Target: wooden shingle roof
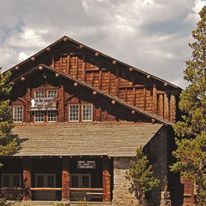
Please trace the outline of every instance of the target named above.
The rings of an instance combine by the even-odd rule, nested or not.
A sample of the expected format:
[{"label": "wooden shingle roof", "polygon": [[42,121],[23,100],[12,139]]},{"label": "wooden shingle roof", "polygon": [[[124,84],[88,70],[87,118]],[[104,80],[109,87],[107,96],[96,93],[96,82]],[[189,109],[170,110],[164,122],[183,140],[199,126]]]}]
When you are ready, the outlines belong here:
[{"label": "wooden shingle roof", "polygon": [[163,124],[158,124],[144,123],[140,124],[130,123],[63,123],[61,124],[42,124],[36,125],[32,124],[28,124],[16,126],[13,130],[13,133],[18,135],[20,142],[19,150],[12,156],[92,156],[90,155],[96,156],[125,157],[131,157],[135,156],[137,147],[141,145],[143,146],[147,144],[154,135],[159,131]]}]

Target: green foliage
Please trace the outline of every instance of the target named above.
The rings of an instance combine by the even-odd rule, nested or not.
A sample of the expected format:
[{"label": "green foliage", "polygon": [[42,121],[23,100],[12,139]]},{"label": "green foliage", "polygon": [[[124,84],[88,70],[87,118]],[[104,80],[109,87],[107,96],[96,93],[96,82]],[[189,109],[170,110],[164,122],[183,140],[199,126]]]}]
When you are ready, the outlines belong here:
[{"label": "green foliage", "polygon": [[0,72],[0,156],[4,156],[12,153],[16,151],[16,141],[12,135],[11,134],[11,129],[13,128],[13,124],[12,113],[9,104],[10,103],[8,99],[9,97],[9,95],[12,89],[12,83],[8,83],[9,77],[10,77],[10,73],[9,72],[5,73],[1,73],[1,69]]},{"label": "green foliage", "polygon": [[145,193],[150,191],[159,185],[159,180],[154,177],[153,173],[153,169],[151,165],[149,163],[148,158],[144,155],[142,146],[136,149],[136,155],[135,160],[132,161],[129,170],[126,175],[127,179],[131,182],[132,188],[132,192],[135,192],[135,194],[139,201],[142,202],[144,201],[144,197]]},{"label": "green foliage", "polygon": [[189,44],[192,50],[192,58],[186,62],[186,67],[184,71],[184,77],[189,83],[188,87],[184,90],[182,92],[180,96],[179,108],[186,114],[182,116],[182,121],[177,122],[173,127],[176,134],[180,138],[176,140],[177,148],[173,155],[177,158],[177,162],[171,166],[171,170],[175,172],[180,172],[182,176],[193,180],[197,187],[197,200],[199,205],[206,205],[206,5],[200,12],[200,20],[197,24],[197,27],[192,33],[194,39],[193,43]]}]

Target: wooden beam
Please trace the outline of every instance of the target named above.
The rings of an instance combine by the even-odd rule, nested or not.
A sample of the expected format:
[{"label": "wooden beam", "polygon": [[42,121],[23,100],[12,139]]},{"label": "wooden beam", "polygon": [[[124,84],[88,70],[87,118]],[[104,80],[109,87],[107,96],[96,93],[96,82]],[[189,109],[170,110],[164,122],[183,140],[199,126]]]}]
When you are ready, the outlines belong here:
[{"label": "wooden beam", "polygon": [[169,103],[167,94],[164,94],[164,118],[168,120],[169,120],[169,104],[168,106]]},{"label": "wooden beam", "polygon": [[135,107],[136,103],[136,90],[134,86],[133,88],[133,104]]},{"label": "wooden beam", "polygon": [[70,199],[70,161],[69,157],[63,157],[62,160],[62,201],[69,201]]},{"label": "wooden beam", "polygon": [[70,76],[70,55],[68,53],[67,58],[67,72]]},{"label": "wooden beam", "polygon": [[92,77],[91,75],[92,80],[91,78],[92,86],[93,88],[94,84],[94,72],[92,72]]},{"label": "wooden beam", "polygon": [[23,186],[24,190],[23,195],[23,200],[26,201],[31,201],[32,197],[31,190],[32,183],[31,166],[31,159],[29,158],[23,158]]},{"label": "wooden beam", "polygon": [[153,113],[156,114],[157,114],[157,91],[156,86],[157,85],[153,84]]},{"label": "wooden beam", "polygon": [[108,94],[110,94],[111,82],[111,72],[109,70],[108,75]]},{"label": "wooden beam", "polygon": [[52,56],[52,62],[51,66],[54,70],[55,68],[55,63],[54,56]]},{"label": "wooden beam", "polygon": [[131,85],[133,86],[129,85],[127,86],[119,86],[119,89],[125,89],[125,88],[129,89],[138,88],[136,89],[140,88],[144,88],[146,86],[144,85]]},{"label": "wooden beam", "polygon": [[78,79],[79,68],[77,67],[79,66],[78,61],[78,57],[75,57],[76,61],[76,70],[75,79]]},{"label": "wooden beam", "polygon": [[102,87],[102,69],[100,69],[99,74],[99,88],[101,91]]},{"label": "wooden beam", "polygon": [[163,94],[161,94],[159,95],[158,104],[158,108],[159,106],[158,111],[159,116],[164,117],[164,98]]},{"label": "wooden beam", "polygon": [[106,202],[110,202],[111,200],[111,190],[110,186],[111,182],[111,177],[110,172],[109,161],[107,157],[104,157],[102,161],[103,163],[103,201]]},{"label": "wooden beam", "polygon": [[85,58],[85,54],[83,54],[83,63],[82,61],[83,67],[83,81],[86,82],[86,65]]},{"label": "wooden beam", "polygon": [[21,81],[25,81],[26,78],[25,77],[21,77]]},{"label": "wooden beam", "polygon": [[119,97],[119,90],[120,84],[119,86],[120,82],[120,72],[119,68],[117,68],[116,73],[116,78],[117,76],[116,83],[116,96]]},{"label": "wooden beam", "polygon": [[146,88],[144,86],[143,91],[143,98],[144,106],[144,110],[146,110]]}]

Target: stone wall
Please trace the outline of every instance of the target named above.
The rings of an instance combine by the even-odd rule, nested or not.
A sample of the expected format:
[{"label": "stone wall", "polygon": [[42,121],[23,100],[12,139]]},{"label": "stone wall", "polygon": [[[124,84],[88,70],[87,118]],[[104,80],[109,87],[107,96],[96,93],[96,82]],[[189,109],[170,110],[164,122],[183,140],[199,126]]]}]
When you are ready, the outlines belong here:
[{"label": "stone wall", "polygon": [[[160,186],[156,189],[150,194],[150,202],[152,206],[156,206],[160,205],[163,206],[167,205],[167,200],[164,199],[164,195],[167,190],[167,173],[168,169],[167,160],[167,128],[163,126],[160,130],[145,147],[145,152],[147,153],[150,160],[153,166],[154,171],[154,175],[160,180]],[[126,173],[128,170],[131,158],[116,157],[118,158],[114,158],[114,180],[113,195],[112,206],[137,206],[139,205],[137,200],[133,194],[131,194],[130,190],[131,184],[126,178]]]},{"label": "stone wall", "polygon": [[131,159],[129,158],[114,158],[114,170],[113,172],[114,178],[113,195],[112,206],[137,206],[138,204],[138,202],[134,196],[135,195],[132,195],[129,189],[130,189],[130,183],[126,178],[126,173],[128,170]]}]

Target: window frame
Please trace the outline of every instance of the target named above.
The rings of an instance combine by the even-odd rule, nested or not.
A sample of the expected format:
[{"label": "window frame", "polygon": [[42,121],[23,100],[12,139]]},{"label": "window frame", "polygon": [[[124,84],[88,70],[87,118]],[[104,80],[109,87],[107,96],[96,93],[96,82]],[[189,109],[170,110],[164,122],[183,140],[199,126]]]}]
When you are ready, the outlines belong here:
[{"label": "window frame", "polygon": [[[51,110],[47,111],[47,121],[48,123],[57,122],[58,115],[57,114],[57,110]],[[55,119],[56,117],[56,120],[49,120],[49,115],[50,111],[52,113],[53,111],[56,115]]]},{"label": "window frame", "polygon": [[[57,95],[57,89],[48,89],[46,93],[47,97],[50,97],[57,98],[58,93]],[[55,96],[49,96],[49,92],[55,92],[56,93]]]},{"label": "window frame", "polygon": [[[92,122],[93,120],[93,108],[94,110],[93,104],[92,104],[85,103],[81,105],[81,118],[82,122]],[[85,120],[84,117],[84,106],[91,106],[91,119],[89,120]]]},{"label": "window frame", "polygon": [[[69,104],[68,107],[68,122],[79,122],[80,120],[80,104]],[[71,114],[70,110],[71,106],[78,106],[78,119],[76,120],[71,120],[70,117],[70,112]]]},{"label": "window frame", "polygon": [[[35,187],[36,187],[45,188],[43,187],[55,188],[56,186],[56,174],[54,173],[35,173]],[[48,176],[53,176],[54,178],[54,186],[53,187],[49,187],[48,184]],[[42,176],[43,178],[43,186],[41,187],[42,186],[37,186],[37,176]]]},{"label": "window frame", "polygon": [[[73,188],[91,188],[91,174],[89,173],[73,173],[72,175],[71,173],[71,178],[70,187]],[[83,176],[85,176],[89,177],[89,185],[87,187],[83,187]],[[72,177],[78,177],[78,186],[76,187],[72,187]]]},{"label": "window frame", "polygon": [[[11,113],[13,113],[13,117],[14,123],[23,123],[24,121],[24,106],[22,105],[13,105],[12,108],[13,112]],[[22,108],[22,121],[16,121],[15,118],[15,109],[17,108]]]},{"label": "window frame", "polygon": [[[21,188],[22,184],[22,178],[21,173],[2,173],[1,176],[1,187],[5,187],[4,184],[3,179],[4,181],[4,176],[9,176],[9,182],[8,187],[5,188]],[[13,180],[14,176],[18,176],[19,178],[19,186],[17,187],[14,186],[14,181]]]},{"label": "window frame", "polygon": [[[45,111],[41,111],[37,110],[39,111],[34,111],[34,122],[37,123],[44,123],[45,121]],[[38,112],[42,112],[43,114],[43,120],[41,121],[36,121],[36,115]]]},{"label": "window frame", "polygon": [[[43,98],[45,97],[45,90],[43,89],[37,89],[39,90],[35,90],[34,93],[34,98]],[[37,97],[36,93],[37,95],[37,92],[43,92],[44,94],[44,96],[38,97]]]}]

